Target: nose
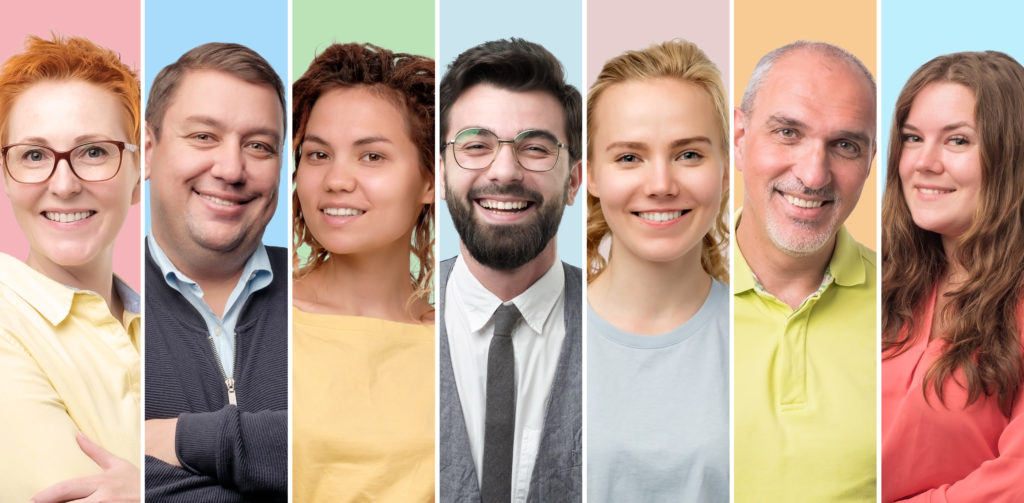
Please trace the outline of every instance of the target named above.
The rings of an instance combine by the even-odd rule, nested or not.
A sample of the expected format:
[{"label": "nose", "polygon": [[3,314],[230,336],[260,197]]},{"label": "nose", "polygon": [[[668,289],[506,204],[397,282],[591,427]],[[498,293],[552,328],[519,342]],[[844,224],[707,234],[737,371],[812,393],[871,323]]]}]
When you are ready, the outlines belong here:
[{"label": "nose", "polygon": [[523,179],[525,169],[519,163],[515,156],[514,148],[514,144],[498,143],[497,152],[493,161],[487,169],[486,177],[491,181],[501,183],[506,183]]},{"label": "nose", "polygon": [[356,178],[353,174],[352,167],[345,166],[343,162],[338,161],[334,161],[324,172],[323,186],[329,192],[350,192],[354,190],[356,186]]},{"label": "nose", "polygon": [[245,157],[242,149],[226,143],[218,150],[216,158],[210,172],[214,177],[228,184],[233,185],[245,182]]},{"label": "nose", "polygon": [[61,159],[57,164],[54,172],[48,181],[48,185],[50,192],[59,197],[64,198],[72,197],[82,191],[82,181],[73,173],[70,165],[67,160]]},{"label": "nose", "polygon": [[679,187],[674,175],[671,163],[666,160],[658,159],[653,161],[649,164],[645,181],[645,191],[649,196],[658,197],[673,197],[678,195]]},{"label": "nose", "polygon": [[[922,172],[942,173],[943,169],[943,165],[941,159],[940,149],[938,145],[930,144],[925,143],[916,149],[916,156],[913,161],[913,167],[915,171]],[[907,152],[906,147],[903,152]]]},{"label": "nose", "polygon": [[816,143],[807,146],[800,159],[797,160],[792,169],[793,173],[804,186],[810,189],[820,189],[831,183],[831,168],[828,153],[828,145],[821,143]]}]

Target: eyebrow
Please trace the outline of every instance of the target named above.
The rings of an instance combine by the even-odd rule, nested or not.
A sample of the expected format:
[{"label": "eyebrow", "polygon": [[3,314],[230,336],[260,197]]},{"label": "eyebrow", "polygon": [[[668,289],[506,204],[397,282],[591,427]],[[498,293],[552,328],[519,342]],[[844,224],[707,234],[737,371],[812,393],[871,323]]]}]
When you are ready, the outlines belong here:
[{"label": "eyebrow", "polygon": [[[796,128],[808,128],[807,124],[799,120],[789,117],[778,115],[771,115],[766,121],[766,124],[776,124],[787,127]],[[835,136],[841,138],[849,138],[859,142],[865,145],[872,145],[871,137],[866,133],[850,130],[839,130]]]},{"label": "eyebrow", "polygon": [[[633,150],[645,150],[649,148],[647,144],[642,142],[624,141],[610,143],[605,151],[610,151],[614,149],[621,148]],[[669,147],[673,149],[688,145],[695,143],[704,143],[709,145],[713,144],[708,137],[700,136],[695,137],[683,138],[672,141]]]},{"label": "eyebrow", "polygon": [[[227,129],[226,125],[222,122],[212,117],[204,115],[193,115],[185,118],[184,123],[195,123],[209,126],[214,128],[223,129]],[[280,145],[281,141],[281,136],[275,128],[257,128],[243,132],[242,137],[246,138],[254,136],[268,136],[272,138],[276,144]]]},{"label": "eyebrow", "polygon": [[[941,127],[940,131],[946,132],[962,128],[968,128],[974,130],[976,129],[974,125],[971,124],[966,121],[962,121],[954,123]],[[905,122],[901,129],[909,129],[918,132],[922,131],[913,125]]]},{"label": "eyebrow", "polygon": [[[536,135],[542,136],[546,136],[557,142],[562,143],[558,136],[550,131],[545,129],[527,127],[519,130],[509,139],[513,139],[523,133],[528,131],[532,132]],[[462,128],[455,132],[456,136],[460,132],[469,129],[477,129],[487,131],[500,138],[500,136],[491,129],[487,127],[474,125],[470,125]]]},{"label": "eyebrow", "polygon": [[[92,142],[107,141],[117,141],[108,136],[97,133],[90,133],[76,136],[73,141],[73,147]],[[48,139],[42,137],[34,136],[25,138],[15,143],[27,143],[50,147],[51,145]],[[125,140],[125,143],[131,143],[133,142]]]},{"label": "eyebrow", "polygon": [[[358,146],[366,145],[376,143],[383,143],[394,144],[391,140],[385,137],[377,136],[370,136],[355,140],[352,144]],[[312,142],[318,143],[327,146],[331,146],[330,142],[316,135],[305,135],[302,139],[301,143]]]}]

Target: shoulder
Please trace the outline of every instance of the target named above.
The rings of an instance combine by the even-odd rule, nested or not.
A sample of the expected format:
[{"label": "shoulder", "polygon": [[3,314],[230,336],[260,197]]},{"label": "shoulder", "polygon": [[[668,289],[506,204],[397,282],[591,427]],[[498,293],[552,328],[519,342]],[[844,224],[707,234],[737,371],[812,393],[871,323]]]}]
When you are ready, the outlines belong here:
[{"label": "shoulder", "polygon": [[279,270],[287,272],[288,264],[288,252],[287,248],[274,246],[265,246],[270,263],[276,275]]},{"label": "shoulder", "polygon": [[578,267],[574,266],[563,261],[562,264],[565,271],[566,276],[572,279],[578,280],[582,280],[582,269]]}]

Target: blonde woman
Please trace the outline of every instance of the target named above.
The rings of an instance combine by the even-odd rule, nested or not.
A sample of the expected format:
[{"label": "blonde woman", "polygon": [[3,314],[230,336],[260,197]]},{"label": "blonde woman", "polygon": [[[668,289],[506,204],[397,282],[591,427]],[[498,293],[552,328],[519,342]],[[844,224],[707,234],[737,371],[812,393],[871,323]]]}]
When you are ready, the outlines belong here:
[{"label": "blonde woman", "polygon": [[[727,107],[720,72],[695,44],[677,40],[636,51],[630,51],[606,63],[588,95],[588,388],[588,501],[729,501],[729,362],[727,273],[724,250],[728,173]],[[599,250],[603,240],[610,244],[606,259]]]}]

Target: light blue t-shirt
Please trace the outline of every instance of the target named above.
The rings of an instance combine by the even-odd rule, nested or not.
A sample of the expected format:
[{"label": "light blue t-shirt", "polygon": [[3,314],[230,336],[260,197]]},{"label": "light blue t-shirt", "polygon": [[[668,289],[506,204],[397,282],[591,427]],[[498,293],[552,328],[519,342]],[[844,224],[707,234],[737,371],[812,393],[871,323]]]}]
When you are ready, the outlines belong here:
[{"label": "light blue t-shirt", "polygon": [[238,282],[229,297],[222,317],[218,317],[204,300],[204,293],[198,284],[175,267],[150,234],[146,239],[152,256],[167,284],[182,295],[197,311],[205,321],[219,361],[226,377],[234,377],[235,329],[243,307],[253,293],[270,285],[273,279],[273,274],[268,254],[264,245],[260,244],[246,262]]},{"label": "light blue t-shirt", "polygon": [[654,502],[727,502],[729,498],[729,294],[725,284],[713,281],[708,297],[694,316],[681,326],[665,334],[651,336],[631,334],[614,327],[602,319],[588,306],[587,357],[587,500],[592,503],[633,501]]}]

